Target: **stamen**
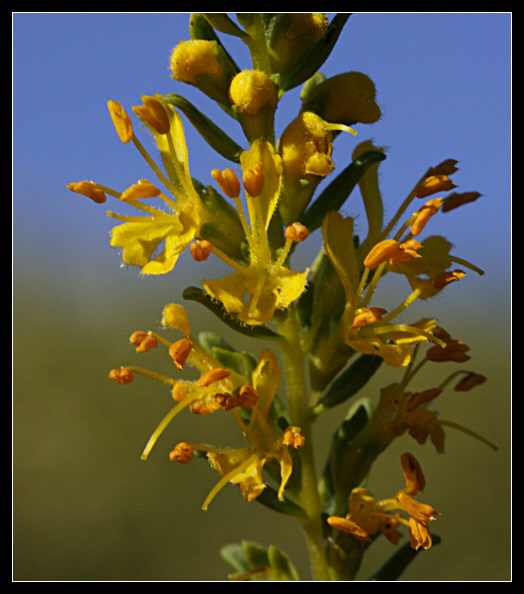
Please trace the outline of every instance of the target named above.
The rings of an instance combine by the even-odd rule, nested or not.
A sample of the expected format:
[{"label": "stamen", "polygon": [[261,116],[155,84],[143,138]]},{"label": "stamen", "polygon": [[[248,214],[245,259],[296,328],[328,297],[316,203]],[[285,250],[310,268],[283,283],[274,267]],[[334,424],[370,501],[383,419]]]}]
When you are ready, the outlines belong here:
[{"label": "stamen", "polygon": [[185,442],[179,442],[175,447],[169,454],[170,461],[176,461],[180,463],[185,464],[189,463],[193,458],[194,454],[193,449],[191,445]]},{"label": "stamen", "polygon": [[214,169],[211,171],[211,175],[222,190],[229,198],[236,198],[240,196],[240,183],[237,176],[233,170],[228,168],[222,171],[218,169]]},{"label": "stamen", "polygon": [[213,248],[212,244],[206,240],[200,240],[194,242],[190,244],[190,249],[192,257],[195,261],[200,262],[207,260]]},{"label": "stamen", "polygon": [[121,104],[117,101],[108,100],[107,105],[112,120],[120,140],[125,144],[129,143],[132,139],[134,135],[131,121],[128,115],[123,108]]},{"label": "stamen", "polygon": [[243,185],[246,192],[249,196],[253,197],[257,197],[261,195],[264,187],[264,168],[263,163],[258,163],[255,167],[245,172],[243,179]]}]

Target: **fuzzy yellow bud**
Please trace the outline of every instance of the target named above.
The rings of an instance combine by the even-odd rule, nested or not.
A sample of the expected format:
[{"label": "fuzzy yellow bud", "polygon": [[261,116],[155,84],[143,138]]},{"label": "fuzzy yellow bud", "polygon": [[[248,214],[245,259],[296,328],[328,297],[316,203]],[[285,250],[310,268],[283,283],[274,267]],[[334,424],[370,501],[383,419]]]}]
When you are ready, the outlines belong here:
[{"label": "fuzzy yellow bud", "polygon": [[277,88],[273,82],[265,72],[256,70],[244,70],[236,75],[233,79],[229,88],[229,96],[231,103],[235,106],[242,112],[248,115],[256,115],[260,110],[266,106],[274,110],[277,105],[278,97]]},{"label": "fuzzy yellow bud", "polygon": [[162,326],[168,326],[174,329],[178,329],[182,331],[186,338],[189,338],[190,332],[190,325],[186,311],[183,306],[176,304],[169,304],[164,308],[162,316]]}]

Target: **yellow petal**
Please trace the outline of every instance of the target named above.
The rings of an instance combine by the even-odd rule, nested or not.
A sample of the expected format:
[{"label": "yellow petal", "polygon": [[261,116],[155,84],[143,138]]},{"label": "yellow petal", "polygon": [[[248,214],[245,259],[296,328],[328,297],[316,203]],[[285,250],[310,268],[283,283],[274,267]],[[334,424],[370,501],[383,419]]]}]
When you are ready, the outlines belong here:
[{"label": "yellow petal", "polygon": [[259,362],[252,374],[252,380],[253,386],[259,396],[257,406],[263,415],[266,415],[276,392],[282,376],[282,372],[277,359],[273,352],[267,349],[263,349],[260,354]]},{"label": "yellow petal", "polygon": [[[280,192],[280,187],[282,175],[282,166],[281,157],[275,153],[273,146],[268,142],[259,139],[254,142],[249,150],[242,153],[241,160],[242,170],[246,172],[254,169],[262,163],[264,174],[264,185],[261,194],[252,200],[248,199],[248,206],[251,222],[256,221],[264,231],[267,231],[272,216],[276,208]],[[257,205],[253,204],[254,200],[258,201]],[[258,208],[261,216],[256,213]]]},{"label": "yellow petal", "polygon": [[353,217],[343,218],[340,213],[333,211],[326,215],[322,224],[322,233],[326,252],[338,274],[343,285],[348,303],[352,300],[354,292],[359,283],[359,269],[356,254],[353,245]]}]

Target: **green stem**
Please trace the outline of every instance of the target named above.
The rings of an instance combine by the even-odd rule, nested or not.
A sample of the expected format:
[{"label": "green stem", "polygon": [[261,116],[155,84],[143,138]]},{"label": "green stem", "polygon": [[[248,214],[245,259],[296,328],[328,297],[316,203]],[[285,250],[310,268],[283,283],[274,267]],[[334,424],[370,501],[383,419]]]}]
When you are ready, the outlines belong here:
[{"label": "green stem", "polygon": [[298,426],[306,437],[305,446],[300,450],[301,466],[300,506],[306,511],[307,517],[302,523],[309,549],[311,569],[315,579],[321,581],[330,580],[330,573],[323,544],[321,517],[322,508],[318,488],[318,482],[315,469],[311,417],[311,409],[307,400],[308,391],[305,379],[305,364],[304,355],[300,345],[300,336],[294,310],[290,310],[284,321],[280,325],[279,329],[285,340],[281,346],[285,372],[290,411],[291,424]]}]

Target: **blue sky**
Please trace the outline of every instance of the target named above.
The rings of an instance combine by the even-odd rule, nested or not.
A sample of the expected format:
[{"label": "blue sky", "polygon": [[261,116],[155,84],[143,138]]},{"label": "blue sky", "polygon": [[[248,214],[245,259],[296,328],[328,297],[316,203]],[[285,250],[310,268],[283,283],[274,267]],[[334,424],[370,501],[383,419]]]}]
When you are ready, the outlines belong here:
[{"label": "blue sky", "polygon": [[[90,264],[111,275],[119,266],[118,256],[107,246],[111,220],[104,215],[106,209],[66,190],[68,181],[90,179],[122,190],[150,172],[132,146],[119,143],[105,107],[108,98],[120,101],[127,109],[140,102],[140,94],[175,92],[186,96],[242,143],[241,131],[213,104],[194,89],[170,79],[168,64],[170,50],[180,40],[188,38],[188,13],[14,13],[13,18],[13,153],[15,262],[31,260],[56,271],[65,270],[74,283],[75,262]],[[511,101],[511,15],[507,13],[358,13],[351,16],[332,55],[321,70],[327,75],[358,69],[373,78],[384,117],[376,125],[359,125],[357,138],[347,135],[336,142],[335,155],[337,166],[345,166],[356,142],[371,138],[387,150],[388,157],[380,169],[387,214],[391,214],[425,169],[449,157],[458,158],[460,170],[454,177],[460,190],[477,190],[484,196],[475,203],[442,217],[432,230],[447,234],[459,254],[486,269],[483,287],[508,283],[510,248]],[[186,123],[191,173],[205,183],[212,183],[210,169],[226,165]],[[289,121],[297,111],[297,90],[284,97],[277,115],[279,125]],[[247,54],[231,36],[220,35],[242,67],[250,67]],[[360,217],[359,196],[353,196],[344,213]]]}]

